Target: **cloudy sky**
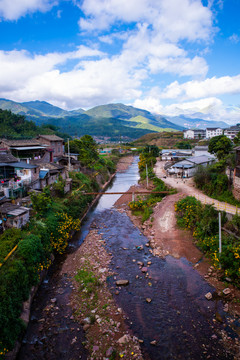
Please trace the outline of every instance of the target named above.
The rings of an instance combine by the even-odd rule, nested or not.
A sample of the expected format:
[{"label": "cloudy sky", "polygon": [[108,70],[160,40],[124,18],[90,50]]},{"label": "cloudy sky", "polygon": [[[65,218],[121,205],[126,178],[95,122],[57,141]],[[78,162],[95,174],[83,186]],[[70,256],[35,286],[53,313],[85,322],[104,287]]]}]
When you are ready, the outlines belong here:
[{"label": "cloudy sky", "polygon": [[230,123],[240,122],[240,19],[240,0],[44,0],[0,0],[0,97],[18,101],[43,100],[65,109],[88,108],[98,105],[121,102],[162,114],[169,115],[183,114],[190,115],[200,112],[205,119],[225,120]]}]

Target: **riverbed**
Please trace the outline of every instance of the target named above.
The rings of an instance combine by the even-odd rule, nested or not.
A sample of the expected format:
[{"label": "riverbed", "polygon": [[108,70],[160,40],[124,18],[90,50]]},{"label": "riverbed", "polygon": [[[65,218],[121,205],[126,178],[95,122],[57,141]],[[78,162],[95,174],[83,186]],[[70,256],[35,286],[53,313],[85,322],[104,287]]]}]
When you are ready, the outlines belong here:
[{"label": "riverbed", "polygon": [[[84,322],[81,321],[81,305],[76,302],[77,287],[73,279],[77,271],[82,265],[87,250],[98,255],[96,274],[100,270],[104,283],[101,291],[111,294],[112,298],[108,297],[109,302],[106,317],[113,319],[113,323],[120,324],[112,331],[112,339],[103,331],[95,332],[100,338],[100,334],[106,335],[104,339],[110,343],[104,347],[111,353],[116,348],[116,358],[159,359],[217,359],[221,360],[235,359],[222,340],[222,332],[228,332],[229,342],[235,335],[225,321],[226,314],[220,301],[208,301],[204,295],[215,290],[203,278],[185,257],[175,258],[169,255],[164,258],[154,256],[149,245],[149,240],[129,218],[125,212],[115,208],[114,204],[120,195],[103,195],[96,207],[89,213],[80,233],[77,234],[69,247],[69,253],[58,260],[52,268],[39,290],[32,306],[31,320],[18,359],[86,359],[91,357],[95,359],[103,359],[108,357],[103,352],[97,337],[89,347],[91,324],[83,331]],[[118,173],[108,192],[126,192],[130,186],[137,185],[139,178],[136,158],[132,165],[124,172]],[[127,346],[118,342],[125,334],[134,351],[127,350]],[[130,283],[126,286],[116,286],[116,280],[127,279]],[[222,318],[220,322],[216,321],[216,313]],[[104,322],[104,315],[101,314],[102,325]],[[96,315],[98,310],[94,309]]]}]

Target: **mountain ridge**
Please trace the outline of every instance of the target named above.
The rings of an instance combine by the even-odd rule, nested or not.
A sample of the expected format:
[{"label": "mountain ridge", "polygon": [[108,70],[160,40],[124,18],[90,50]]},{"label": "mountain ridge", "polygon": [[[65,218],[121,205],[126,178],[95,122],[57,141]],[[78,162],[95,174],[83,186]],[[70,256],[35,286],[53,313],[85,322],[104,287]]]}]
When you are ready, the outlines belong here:
[{"label": "mountain ridge", "polygon": [[25,116],[27,120],[32,120],[38,125],[44,124],[48,123],[59,127],[63,132],[67,132],[72,136],[81,136],[87,133],[90,135],[104,136],[104,129],[107,137],[114,138],[125,136],[131,139],[142,136],[146,133],[168,131],[181,131],[188,128],[225,127],[230,126],[223,122],[207,121],[203,119],[187,117],[183,115],[172,117],[154,114],[147,110],[136,108],[130,105],[126,105],[119,103],[115,103],[96,106],[87,110],[81,108],[69,111],[53,105],[45,101],[41,101],[37,100],[19,103],[8,99],[0,99],[0,108],[7,110],[11,110],[13,113]]},{"label": "mountain ridge", "polygon": [[26,119],[34,121],[38,126],[46,123],[58,126],[61,131],[69,133],[72,136],[81,136],[85,134],[100,136],[106,136],[115,140],[121,136],[131,139],[135,139],[142,136],[147,133],[152,132],[160,132],[165,130],[170,131],[183,130],[184,128],[180,125],[176,125],[161,116],[156,116],[146,110],[136,108],[122,104],[110,104],[98,106],[88,110],[78,109],[70,111],[64,110],[47,102],[39,100],[19,103],[6,99],[0,99],[0,108],[10,110],[14,113],[21,115],[25,115]]}]

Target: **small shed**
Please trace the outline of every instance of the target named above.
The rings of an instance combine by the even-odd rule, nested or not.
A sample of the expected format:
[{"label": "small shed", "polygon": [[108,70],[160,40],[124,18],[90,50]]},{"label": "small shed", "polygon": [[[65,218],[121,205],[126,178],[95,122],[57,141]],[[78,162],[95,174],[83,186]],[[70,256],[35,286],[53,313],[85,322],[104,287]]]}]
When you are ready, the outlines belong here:
[{"label": "small shed", "polygon": [[30,214],[29,216],[30,209],[22,206],[9,203],[4,204],[0,206],[0,211],[1,219],[3,220],[4,226],[10,228],[14,227],[17,228],[21,228],[29,222],[29,220]]}]

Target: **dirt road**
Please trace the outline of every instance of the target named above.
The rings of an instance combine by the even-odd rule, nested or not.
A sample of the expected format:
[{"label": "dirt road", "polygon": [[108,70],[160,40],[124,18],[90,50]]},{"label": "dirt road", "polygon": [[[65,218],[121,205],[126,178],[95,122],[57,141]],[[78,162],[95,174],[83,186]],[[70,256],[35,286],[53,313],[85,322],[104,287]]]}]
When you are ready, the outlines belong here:
[{"label": "dirt road", "polygon": [[194,196],[200,201],[205,204],[210,204],[214,206],[218,210],[223,210],[233,215],[237,213],[240,214],[240,210],[235,206],[213,199],[209,197],[195,187],[194,183],[192,178],[184,179],[166,176],[167,175],[164,169],[165,161],[158,160],[154,168],[154,173],[160,178],[168,185],[176,189],[180,192],[190,196]]}]

